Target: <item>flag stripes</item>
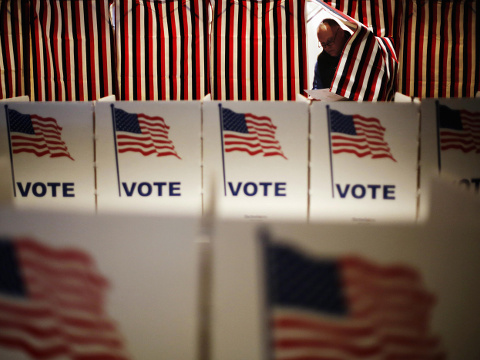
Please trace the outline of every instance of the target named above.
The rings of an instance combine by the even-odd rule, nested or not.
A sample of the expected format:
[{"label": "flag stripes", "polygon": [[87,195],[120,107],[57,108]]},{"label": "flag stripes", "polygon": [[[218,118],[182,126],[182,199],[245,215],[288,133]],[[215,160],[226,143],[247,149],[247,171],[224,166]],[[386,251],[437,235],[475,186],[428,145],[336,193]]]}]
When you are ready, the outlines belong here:
[{"label": "flag stripes", "polygon": [[444,105],[439,105],[438,110],[440,119],[439,123],[440,147],[441,150],[457,149],[465,153],[471,152],[480,153],[480,113],[476,112],[471,112],[465,109],[459,110],[454,110]]},{"label": "flag stripes", "polygon": [[259,116],[249,113],[237,113],[228,109],[222,108],[222,121],[225,152],[237,152],[235,151],[245,152],[251,155],[263,154],[264,157],[273,156],[280,156],[286,158],[277,139],[275,137],[275,133],[277,128],[269,117],[265,116]]},{"label": "flag stripes", "polygon": [[386,158],[396,161],[391,153],[388,143],[384,139],[386,129],[381,124],[379,120],[375,118],[367,118],[357,114],[351,115],[345,115],[335,110],[328,109],[331,129],[331,141],[332,151],[334,154],[345,153],[352,153],[359,157],[369,156],[373,159]]},{"label": "flag stripes", "polygon": [[104,307],[104,295],[108,285],[107,280],[97,272],[94,262],[86,253],[75,249],[55,249],[30,239],[19,239],[13,240],[0,239],[0,256],[2,260],[2,279],[0,289],[0,346],[19,350],[35,359],[53,359],[60,356],[75,359],[128,359],[123,343],[123,339],[117,331],[115,323],[106,315]]},{"label": "flag stripes", "polygon": [[173,143],[168,136],[170,127],[165,122],[163,118],[158,116],[149,116],[142,113],[136,114],[127,112],[123,110],[114,108],[116,139],[119,153],[134,152],[138,152],[145,156],[154,154],[158,157],[167,156],[173,156],[180,158],[175,150]]},{"label": "flag stripes", "polygon": [[211,91],[213,99],[224,100],[295,100],[297,94],[302,94],[306,84],[306,40],[304,0],[277,0],[259,1],[237,0],[215,0],[211,36]]},{"label": "flag stripes", "polygon": [[67,157],[74,160],[71,156],[66,145],[61,136],[62,127],[60,127],[55,119],[50,117],[42,117],[35,114],[22,114],[15,110],[8,109],[8,123],[11,142],[11,147],[14,154],[26,152],[27,153],[32,153],[39,157],[47,155],[52,158],[59,157]]},{"label": "flag stripes", "polygon": [[0,99],[14,97],[28,94],[29,90],[26,78],[28,75],[28,63],[29,53],[28,49],[29,45],[28,30],[25,29],[28,24],[28,3],[20,0],[0,0],[0,71],[2,75],[0,78]]},{"label": "flag stripes", "polygon": [[40,101],[55,101],[94,100],[115,93],[113,81],[113,33],[111,28],[108,2],[99,0],[73,1],[49,0],[31,0],[31,36],[32,40],[31,49],[31,87],[32,91],[31,100]]},{"label": "flag stripes", "polygon": [[272,359],[333,359],[412,358],[441,359],[445,356],[441,341],[429,328],[435,297],[424,288],[420,274],[414,269],[406,265],[381,265],[357,256],[345,256],[330,258],[309,255],[287,245],[271,243],[267,241],[265,245],[266,275],[268,293],[269,317]]},{"label": "flag stripes", "polygon": [[116,8],[117,64],[117,69],[119,88],[119,97],[123,100],[200,100],[208,93],[208,3],[203,0],[170,1],[136,0],[118,0]]},{"label": "flag stripes", "polygon": [[399,71],[399,91],[406,95],[421,98],[427,98],[474,97],[479,88],[479,82],[480,70],[478,56],[478,45],[475,35],[477,27],[477,3],[471,0],[453,1],[407,1],[403,25],[404,29],[400,48],[399,57],[401,64]]}]

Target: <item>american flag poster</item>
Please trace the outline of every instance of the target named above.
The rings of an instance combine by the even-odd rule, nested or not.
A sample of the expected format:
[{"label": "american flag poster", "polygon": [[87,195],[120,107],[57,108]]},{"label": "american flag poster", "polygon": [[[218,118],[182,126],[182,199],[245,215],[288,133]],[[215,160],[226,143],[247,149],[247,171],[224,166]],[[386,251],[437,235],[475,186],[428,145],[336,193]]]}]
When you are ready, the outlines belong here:
[{"label": "american flag poster", "polygon": [[74,209],[94,211],[95,203],[94,193],[93,144],[93,110],[91,104],[71,103],[56,104],[46,103],[9,102],[3,105],[0,112],[0,154],[9,159],[9,171],[1,175],[8,179],[15,203],[22,207]]},{"label": "american flag poster", "polygon": [[315,102],[311,109],[311,187],[310,216],[311,220],[320,221],[336,220],[358,222],[390,221],[395,218],[404,221],[415,221],[416,216],[419,120],[418,115],[419,109],[417,104],[328,103]]},{"label": "american flag poster", "polygon": [[32,359],[54,359],[107,358],[125,360],[130,358],[125,350],[124,340],[118,326],[105,312],[105,295],[109,285],[108,280],[98,272],[95,262],[88,253],[77,249],[63,249],[47,246],[32,238],[2,238],[0,240],[0,257],[2,264],[2,271],[0,277],[0,348],[12,350],[23,353]]},{"label": "american flag poster", "polygon": [[219,213],[228,218],[255,219],[264,219],[290,217],[305,220],[307,212],[308,178],[308,104],[300,103],[254,103],[229,101],[221,102],[214,101],[203,104],[203,120],[204,192],[207,197],[214,193],[220,207]]},{"label": "american flag poster", "polygon": [[[436,215],[427,228],[416,224],[349,225],[331,222],[327,224],[305,224],[278,222],[264,224],[239,222],[219,223],[215,230],[213,245],[213,315],[214,320],[212,359],[226,359],[232,354],[241,359],[389,359],[393,358],[414,359],[463,359],[478,358],[479,352],[477,330],[480,323],[480,310],[477,305],[480,297],[478,273],[480,265],[476,259],[480,250],[478,212],[471,213],[459,202],[453,201],[443,216]],[[446,186],[438,194],[444,202],[449,195]],[[477,205],[472,200],[468,205]]]},{"label": "american flag poster", "polygon": [[267,313],[271,359],[327,359],[412,358],[444,359],[445,354],[440,337],[431,331],[430,321],[436,302],[435,296],[425,288],[423,280],[417,269],[403,264],[380,264],[365,257],[356,255],[329,256],[313,256],[292,246],[273,243],[263,238]]},{"label": "american flag poster", "polygon": [[96,103],[96,152],[97,174],[97,207],[99,212],[122,212],[163,213],[175,214],[186,213],[197,216],[201,214],[201,104],[197,103],[110,102]]},{"label": "american flag poster", "polygon": [[476,195],[480,195],[480,101],[476,99],[424,99],[421,105],[421,148],[420,165],[422,170],[420,183],[421,191],[424,195],[420,200],[420,213],[423,219],[428,216],[430,200],[429,192],[431,179],[439,175],[454,184],[460,189]]},{"label": "american flag poster", "polygon": [[37,211],[26,212],[2,208],[0,214],[0,360],[43,360],[106,359],[117,360],[152,359],[196,359],[197,301],[197,269],[195,241],[198,220],[183,218],[142,217],[131,214],[111,216],[59,212]]}]

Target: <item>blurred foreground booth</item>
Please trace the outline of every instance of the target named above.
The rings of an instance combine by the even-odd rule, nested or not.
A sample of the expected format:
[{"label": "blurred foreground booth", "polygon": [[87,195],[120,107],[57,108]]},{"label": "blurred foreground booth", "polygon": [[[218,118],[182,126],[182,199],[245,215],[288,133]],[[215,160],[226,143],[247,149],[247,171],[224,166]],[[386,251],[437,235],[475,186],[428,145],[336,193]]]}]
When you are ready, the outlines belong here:
[{"label": "blurred foreground booth", "polygon": [[0,359],[68,359],[91,358],[120,359],[220,359],[387,358],[391,357],[420,358],[476,359],[480,356],[478,341],[480,326],[479,256],[480,252],[480,203],[448,182],[433,182],[430,187],[432,203],[428,220],[420,224],[350,224],[330,222],[307,224],[302,221],[239,221],[218,219],[212,205],[202,222],[196,217],[122,214],[74,214],[3,207],[0,212]]}]

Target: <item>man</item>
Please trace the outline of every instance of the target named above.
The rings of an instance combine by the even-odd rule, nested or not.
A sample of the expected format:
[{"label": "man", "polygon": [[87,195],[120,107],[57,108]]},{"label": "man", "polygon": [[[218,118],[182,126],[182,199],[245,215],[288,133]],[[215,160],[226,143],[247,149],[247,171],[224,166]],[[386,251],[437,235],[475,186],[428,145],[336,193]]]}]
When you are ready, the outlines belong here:
[{"label": "man", "polygon": [[315,67],[315,72],[313,85],[313,89],[330,88],[334,76],[342,53],[345,45],[350,36],[349,32],[342,29],[336,21],[332,19],[324,19],[319,25],[317,29],[317,38],[323,50],[319,55]]}]

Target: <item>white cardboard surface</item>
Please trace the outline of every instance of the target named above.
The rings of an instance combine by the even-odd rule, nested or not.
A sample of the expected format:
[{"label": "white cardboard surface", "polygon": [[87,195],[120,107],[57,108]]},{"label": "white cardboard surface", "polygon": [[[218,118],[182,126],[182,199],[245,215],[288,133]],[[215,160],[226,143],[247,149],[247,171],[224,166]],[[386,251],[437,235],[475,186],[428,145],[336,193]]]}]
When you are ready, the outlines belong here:
[{"label": "white cardboard surface", "polygon": [[[96,152],[97,174],[97,204],[99,213],[114,212],[133,212],[163,214],[178,214],[200,216],[202,211],[201,138],[201,102],[103,102],[96,104]],[[128,152],[116,154],[112,121],[112,105],[131,114],[143,113],[149,116],[161,116],[169,128],[168,137],[172,142],[179,157],[171,156],[158,157],[154,154],[146,156],[136,152]]]},{"label": "white cardboard surface", "polygon": [[[204,186],[205,197],[211,196],[211,184],[215,183],[219,217],[253,220],[279,219],[284,218],[307,220],[308,164],[308,103],[230,102],[222,102],[212,101],[203,104]],[[255,115],[268,117],[276,127],[275,134],[285,158],[281,156],[265,156],[261,154],[252,155],[241,151],[226,152],[222,158],[222,148],[219,103],[224,108],[240,114],[250,113]]]},{"label": "white cardboard surface", "polygon": [[351,221],[356,222],[395,221],[416,221],[417,191],[418,133],[419,130],[418,106],[414,104],[373,103],[361,103],[345,102],[328,104],[331,110],[335,110],[344,115],[359,115],[369,118],[376,118],[385,129],[383,139],[388,145],[395,161],[389,158],[374,158],[368,155],[361,157],[351,153],[331,154],[327,113],[327,103],[313,102],[311,106],[311,176],[310,221]]},{"label": "white cardboard surface", "polygon": [[[0,112],[0,154],[8,158],[10,162],[8,175],[11,192],[14,197],[14,205],[23,208],[59,209],[69,211],[78,210],[90,212],[95,212],[95,185],[93,161],[93,107],[91,103],[70,102],[66,103],[39,103],[21,102],[19,103],[5,103]],[[32,153],[24,152],[12,154],[10,150],[5,108],[8,104],[8,109],[14,110],[26,115],[37,115],[44,118],[53,118],[61,128],[60,135],[67,148],[71,158],[64,156],[60,157],[38,156]],[[16,185],[13,188],[13,178]],[[20,134],[13,131],[13,135]],[[3,173],[2,178],[7,175]]]}]

